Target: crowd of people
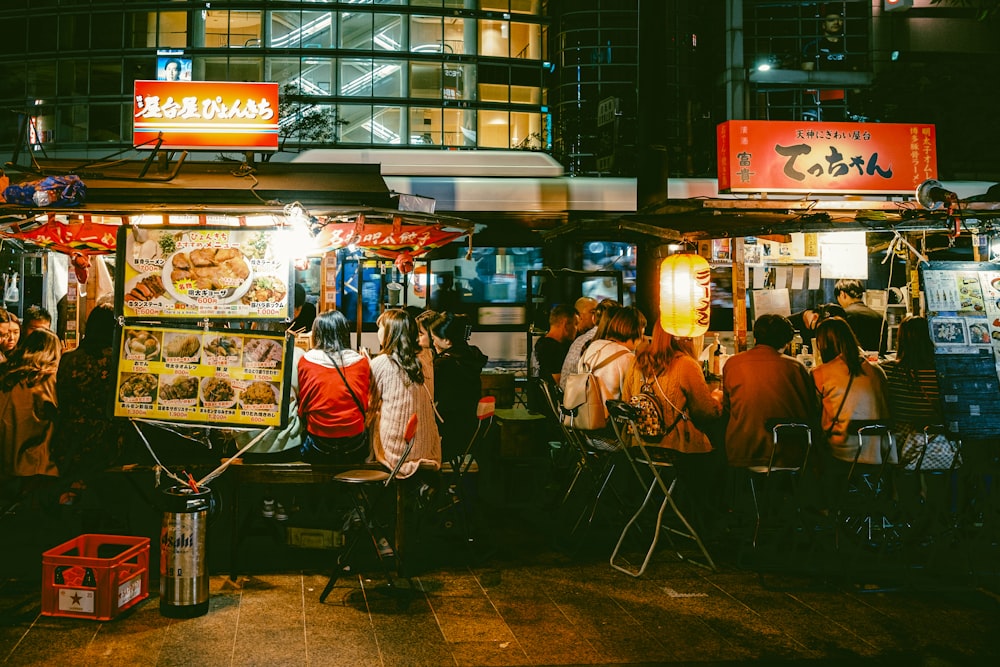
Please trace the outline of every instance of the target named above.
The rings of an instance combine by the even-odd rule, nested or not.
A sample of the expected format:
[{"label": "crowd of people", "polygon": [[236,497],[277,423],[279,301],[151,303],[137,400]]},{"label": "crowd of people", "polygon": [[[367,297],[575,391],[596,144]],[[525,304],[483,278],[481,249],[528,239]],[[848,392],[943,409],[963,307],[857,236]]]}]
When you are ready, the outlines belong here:
[{"label": "crowd of people", "polygon": [[[703,514],[724,511],[726,480],[734,469],[769,465],[774,444],[768,421],[777,419],[810,425],[816,445],[810,456],[810,467],[817,478],[816,506],[832,502],[833,489],[845,476],[852,462],[881,465],[883,454],[895,465],[899,452],[885,450],[881,438],[865,436],[863,443],[850,423],[867,420],[891,425],[899,451],[928,425],[943,423],[927,319],[913,314],[900,323],[897,352],[891,360],[873,361],[873,351],[885,349],[885,331],[881,316],[863,304],[861,281],[841,279],[834,288],[837,303],[826,304],[789,317],[773,314],[760,315],[753,325],[754,347],[729,358],[722,370],[721,385],[713,388],[692,339],[675,337],[654,323],[651,340],[643,337],[646,320],[639,310],[609,301],[578,300],[576,307],[555,306],[550,313],[550,333],[536,345],[533,367],[555,395],[571,373],[590,373],[598,380],[604,399],[629,401],[645,388],[653,387],[668,429],[655,445],[672,451]],[[816,366],[810,369],[787,351],[797,333],[816,350]],[[805,452],[804,443],[792,442],[773,464],[780,466],[800,466]],[[547,404],[538,401],[529,407],[559,420]],[[594,446],[610,437],[608,432],[587,433]],[[911,493],[927,493],[918,486]]]},{"label": "crowd of people", "polygon": [[[481,393],[480,374],[488,358],[468,341],[472,329],[465,315],[445,312],[387,309],[377,319],[380,352],[372,357],[349,347],[350,326],[343,312],[332,310],[313,317],[296,302],[296,319],[289,332],[300,334],[310,329],[310,350],[293,349],[288,425],[264,433],[245,454],[248,462],[304,461],[353,464],[377,461],[392,469],[405,451],[404,431],[411,414],[419,417],[412,452],[397,474],[402,478],[424,473],[428,486],[435,485],[442,462],[462,455],[477,425],[476,408]],[[12,313],[0,309],[0,482],[4,498],[23,497],[39,489],[50,489],[61,504],[73,504],[84,492],[90,478],[118,460],[128,433],[127,422],[107,417],[116,382],[115,319],[111,303],[100,303],[88,315],[84,337],[77,349],[63,353],[63,344],[50,329],[51,317],[39,308],[27,309],[23,323]],[[246,445],[260,433],[241,431],[236,436],[237,445]]]},{"label": "crowd of people", "polygon": [[[911,315],[900,324],[896,357],[881,363],[870,361],[870,351],[884,348],[884,331],[859,296],[864,293],[857,281],[839,281],[835,290],[838,301],[793,316],[763,315],[753,323],[755,346],[728,359],[717,387],[710,386],[693,340],[674,336],[653,323],[651,339],[646,337],[647,319],[638,308],[586,297],[551,309],[548,334],[537,342],[531,360],[532,374],[550,383],[555,393],[571,374],[592,370],[605,400],[628,400],[652,386],[670,427],[656,445],[676,452],[706,505],[712,505],[712,490],[724,485],[725,470],[770,464],[773,443],[767,420],[780,418],[812,425],[818,443],[813,458],[814,468],[835,476],[857,456],[860,463],[879,463],[886,452],[875,442],[860,442],[848,425],[855,420],[891,422],[901,444],[913,439],[926,424],[943,421],[926,319]],[[379,352],[373,356],[350,348],[350,324],[342,312],[305,313],[297,302],[294,334],[310,328],[310,350],[294,350],[288,425],[264,434],[245,454],[248,461],[305,461],[351,464],[377,461],[394,469],[407,445],[403,435],[410,416],[416,413],[419,425],[410,455],[399,470],[399,478],[421,475],[433,490],[443,463],[461,457],[477,425],[476,411],[487,355],[469,343],[471,325],[464,314],[400,308],[387,309],[377,318]],[[0,309],[0,481],[23,492],[54,477],[63,480],[61,501],[70,502],[86,488],[87,477],[117,460],[127,431],[121,421],[106,418],[106,403],[115,386],[114,316],[111,304],[101,303],[90,312],[80,347],[64,354],[46,312],[29,308],[23,321]],[[818,363],[812,370],[786,352],[796,332],[814,346]],[[537,396],[529,396],[529,408],[558,418]],[[236,443],[245,446],[256,434],[242,431]],[[594,440],[613,441],[610,428]],[[800,462],[777,460],[781,466]]]}]

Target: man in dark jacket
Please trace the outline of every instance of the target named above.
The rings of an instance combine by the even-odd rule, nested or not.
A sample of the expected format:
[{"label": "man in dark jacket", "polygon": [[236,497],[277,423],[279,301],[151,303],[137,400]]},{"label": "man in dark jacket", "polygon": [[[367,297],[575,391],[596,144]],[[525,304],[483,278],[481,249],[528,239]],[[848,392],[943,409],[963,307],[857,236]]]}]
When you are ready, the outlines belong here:
[{"label": "man in dark jacket", "polygon": [[846,319],[863,350],[870,352],[877,351],[881,354],[885,352],[886,347],[885,324],[881,314],[867,306],[862,300],[865,290],[860,280],[853,279],[842,279],[835,282],[834,294],[838,304],[842,306],[846,314]]}]

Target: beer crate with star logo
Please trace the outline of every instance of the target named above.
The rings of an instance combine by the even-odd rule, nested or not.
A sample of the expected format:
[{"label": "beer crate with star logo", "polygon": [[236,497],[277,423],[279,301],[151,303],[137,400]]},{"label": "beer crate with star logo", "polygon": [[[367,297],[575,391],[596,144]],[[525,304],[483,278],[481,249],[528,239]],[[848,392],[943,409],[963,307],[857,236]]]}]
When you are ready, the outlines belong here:
[{"label": "beer crate with star logo", "polygon": [[85,534],[42,553],[42,615],[109,620],[149,597],[149,538],[98,534]]}]

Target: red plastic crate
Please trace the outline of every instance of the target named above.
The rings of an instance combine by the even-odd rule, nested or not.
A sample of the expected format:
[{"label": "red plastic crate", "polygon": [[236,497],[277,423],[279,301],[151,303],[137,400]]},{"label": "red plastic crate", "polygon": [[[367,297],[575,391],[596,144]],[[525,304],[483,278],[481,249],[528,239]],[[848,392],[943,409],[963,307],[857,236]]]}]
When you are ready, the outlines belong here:
[{"label": "red plastic crate", "polygon": [[42,615],[109,620],[147,598],[149,594],[149,538],[98,534],[85,534],[42,553]]}]

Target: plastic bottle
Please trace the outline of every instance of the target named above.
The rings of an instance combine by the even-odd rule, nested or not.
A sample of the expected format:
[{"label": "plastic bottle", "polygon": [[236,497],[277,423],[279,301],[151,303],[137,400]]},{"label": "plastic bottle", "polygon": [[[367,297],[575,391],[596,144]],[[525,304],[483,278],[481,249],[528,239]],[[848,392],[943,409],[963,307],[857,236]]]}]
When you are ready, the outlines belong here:
[{"label": "plastic bottle", "polygon": [[803,339],[801,335],[798,331],[795,331],[793,338],[790,345],[790,351],[789,349],[790,356],[794,356],[797,357],[803,350]]},{"label": "plastic bottle", "polygon": [[801,352],[797,355],[797,359],[808,369],[812,369],[814,365],[814,358],[808,346],[803,346]]},{"label": "plastic bottle", "polygon": [[709,357],[709,371],[710,375],[717,376],[720,374],[720,362],[723,351],[722,345],[718,334],[715,334],[713,342],[710,348],[711,351]]}]

